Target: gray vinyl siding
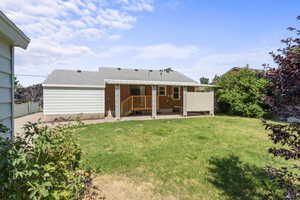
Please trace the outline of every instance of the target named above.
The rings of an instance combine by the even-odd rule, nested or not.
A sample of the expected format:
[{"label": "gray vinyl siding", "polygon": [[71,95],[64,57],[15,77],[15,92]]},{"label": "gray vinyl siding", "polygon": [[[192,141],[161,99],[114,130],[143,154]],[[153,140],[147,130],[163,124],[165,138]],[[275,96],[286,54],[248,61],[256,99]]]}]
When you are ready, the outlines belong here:
[{"label": "gray vinyl siding", "polygon": [[13,89],[12,85],[13,71],[13,57],[12,53],[13,51],[11,46],[8,42],[1,38],[0,39],[0,122],[10,129],[10,133],[12,133],[13,129],[13,107],[12,109],[13,99],[12,91]]},{"label": "gray vinyl siding", "polygon": [[81,88],[43,88],[44,102],[44,106],[43,110],[45,115],[69,114],[104,114],[104,108],[105,100],[104,89],[99,88],[95,89]]}]

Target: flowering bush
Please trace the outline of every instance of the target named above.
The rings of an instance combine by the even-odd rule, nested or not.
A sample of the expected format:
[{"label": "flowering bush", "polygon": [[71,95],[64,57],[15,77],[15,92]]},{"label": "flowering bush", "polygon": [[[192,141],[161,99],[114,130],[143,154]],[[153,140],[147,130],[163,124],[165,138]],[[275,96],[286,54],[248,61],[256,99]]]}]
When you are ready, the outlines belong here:
[{"label": "flowering bush", "polygon": [[[73,133],[73,128],[68,125],[60,126],[53,128],[45,126],[40,123],[29,123],[24,126],[24,137],[18,137],[13,140],[4,139],[0,139],[0,199],[13,200],[26,200],[30,199],[34,200],[47,199],[79,199],[85,188],[85,183],[89,178],[89,174],[81,172],[78,168],[81,155],[81,151],[75,141]],[[2,125],[2,133],[5,130]]]}]

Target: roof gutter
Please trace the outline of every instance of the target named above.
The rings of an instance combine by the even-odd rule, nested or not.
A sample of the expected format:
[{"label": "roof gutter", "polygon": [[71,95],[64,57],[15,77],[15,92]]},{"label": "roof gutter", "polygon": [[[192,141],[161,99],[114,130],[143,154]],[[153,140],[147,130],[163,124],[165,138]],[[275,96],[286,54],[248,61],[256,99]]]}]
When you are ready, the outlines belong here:
[{"label": "roof gutter", "polygon": [[41,85],[45,88],[95,88],[102,89],[106,87],[102,85],[77,85],[61,84],[43,84]]},{"label": "roof gutter", "polygon": [[179,86],[187,86],[204,87],[218,87],[214,85],[203,84],[200,84],[196,82],[180,82],[162,81],[152,81],[134,80],[124,80],[108,79],[104,79],[104,82],[108,84],[123,84],[140,85],[162,85]]},{"label": "roof gutter", "polygon": [[12,42],[14,46],[16,46],[26,49],[30,41],[30,39],[13,23],[1,10],[0,13],[0,33],[8,40]]}]

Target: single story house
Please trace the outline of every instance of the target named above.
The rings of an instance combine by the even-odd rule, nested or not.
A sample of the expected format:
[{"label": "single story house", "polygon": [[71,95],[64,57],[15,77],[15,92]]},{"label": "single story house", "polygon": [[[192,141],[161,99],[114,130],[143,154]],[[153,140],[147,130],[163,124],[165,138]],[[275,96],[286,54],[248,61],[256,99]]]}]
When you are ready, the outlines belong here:
[{"label": "single story house", "polygon": [[51,73],[43,83],[43,87],[44,113],[46,120],[53,120],[57,118],[71,118],[75,117],[86,118],[102,118],[106,116],[113,116],[118,119],[122,116],[126,116],[138,113],[150,113],[154,118],[159,114],[179,112],[185,116],[190,112],[202,112],[206,111],[212,115],[214,112],[214,95],[213,91],[207,92],[198,92],[199,88],[208,87],[213,87],[215,86],[200,84],[180,72],[169,70],[152,70],[102,67],[97,71],[65,70],[56,70]]},{"label": "single story house", "polygon": [[14,47],[20,47],[26,49],[30,41],[30,39],[11,21],[6,17],[4,13],[0,11],[0,123],[7,127],[10,130],[8,135],[4,137],[13,137],[14,121],[14,111],[13,113],[14,107]]}]

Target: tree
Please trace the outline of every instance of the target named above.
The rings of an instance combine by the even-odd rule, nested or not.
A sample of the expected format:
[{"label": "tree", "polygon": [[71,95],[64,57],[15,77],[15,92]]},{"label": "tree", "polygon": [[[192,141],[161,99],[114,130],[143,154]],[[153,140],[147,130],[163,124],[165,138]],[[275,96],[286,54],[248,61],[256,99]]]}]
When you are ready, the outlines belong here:
[{"label": "tree", "polygon": [[209,78],[203,77],[200,78],[200,83],[203,84],[209,84]]},{"label": "tree", "polygon": [[23,90],[23,86],[22,86],[17,78],[17,77],[14,76],[13,79],[14,77],[14,96],[15,100],[19,99],[21,95]]},{"label": "tree", "polygon": [[162,80],[163,78],[163,72],[169,73],[174,71],[171,67],[167,67],[169,68],[161,69],[159,70],[161,78]]},{"label": "tree", "polygon": [[[278,48],[277,53],[271,52],[273,58],[278,67],[277,69],[268,67],[268,71],[265,73],[265,77],[271,82],[268,86],[269,96],[266,97],[266,102],[268,103],[270,110],[275,114],[282,117],[297,116],[299,117],[300,93],[300,30],[290,27],[287,29],[296,33],[296,38],[291,37],[282,41],[286,46],[285,48],[279,49]],[[269,136],[273,143],[277,144],[276,146],[269,149],[269,152],[275,156],[282,157],[286,160],[295,160],[299,161],[300,157],[300,124],[299,121],[295,123],[277,124],[264,122],[266,129],[270,131]],[[280,185],[284,192],[280,198],[283,199],[295,200],[300,198],[300,178],[299,173],[300,167],[299,162],[292,167],[287,166],[280,168],[275,168],[271,166],[267,166],[267,171],[272,181]],[[276,196],[272,190],[268,196],[271,200]],[[296,18],[300,21],[300,15]]]},{"label": "tree", "polygon": [[213,84],[216,84],[220,77],[221,76],[215,75],[212,81]]},{"label": "tree", "polygon": [[220,77],[216,83],[220,88],[217,92],[217,100],[218,106],[221,112],[249,117],[262,117],[265,113],[263,109],[265,105],[264,102],[264,98],[266,94],[265,89],[267,82],[260,74],[253,70],[246,68],[241,68],[241,70],[227,73]]},{"label": "tree", "polygon": [[21,85],[19,80],[15,77],[14,78],[14,88],[15,92],[20,89],[24,87]]},{"label": "tree", "polygon": [[169,73],[173,71],[175,71],[170,67],[163,69],[163,71]]}]

